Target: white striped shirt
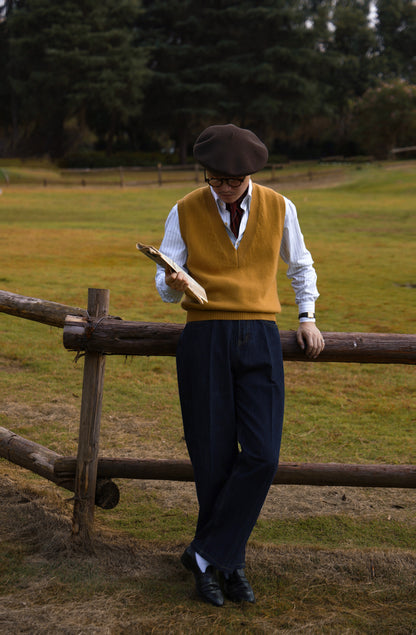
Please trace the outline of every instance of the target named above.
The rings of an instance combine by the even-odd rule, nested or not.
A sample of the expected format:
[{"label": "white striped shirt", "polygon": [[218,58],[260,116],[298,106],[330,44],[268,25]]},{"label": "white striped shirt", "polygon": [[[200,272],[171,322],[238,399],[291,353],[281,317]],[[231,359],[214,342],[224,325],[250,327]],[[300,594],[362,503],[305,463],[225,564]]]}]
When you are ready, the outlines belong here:
[{"label": "white striped shirt", "polygon": [[[284,226],[280,252],[280,257],[288,266],[287,273],[295,293],[295,300],[298,306],[299,313],[315,311],[315,302],[319,295],[316,284],[317,278],[311,253],[307,250],[299,224],[295,205],[288,199],[284,197],[286,205]],[[187,254],[187,248],[181,235],[179,221],[177,203],[171,210],[166,221],[164,236],[159,250],[168,256],[186,270]],[[241,204],[243,211],[238,237],[236,238],[230,228],[230,214],[225,204],[211,187],[211,192],[216,202],[219,213],[222,219],[230,239],[237,250],[248,222],[252,192],[252,182],[250,178],[248,192]],[[172,289],[165,283],[165,269],[158,265],[155,279],[157,289],[162,299],[166,302],[179,302],[183,294]]]}]

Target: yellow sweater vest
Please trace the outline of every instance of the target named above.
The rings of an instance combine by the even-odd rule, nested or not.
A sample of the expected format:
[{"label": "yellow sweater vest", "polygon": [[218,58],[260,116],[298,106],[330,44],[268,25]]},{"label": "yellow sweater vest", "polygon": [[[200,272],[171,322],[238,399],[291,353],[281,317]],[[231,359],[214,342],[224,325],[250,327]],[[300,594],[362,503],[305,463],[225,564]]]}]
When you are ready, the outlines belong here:
[{"label": "yellow sweater vest", "polygon": [[208,187],[195,190],[178,202],[178,210],[181,235],[187,247],[188,256],[186,265],[190,273],[206,290],[209,303],[202,305],[185,295],[181,305],[188,312],[187,321],[214,319],[252,319],[275,320],[275,314],[281,310],[277,292],[276,279],[280,248],[283,232],[285,213],[285,202],[283,196],[268,188],[253,183],[252,196],[248,223],[238,249],[233,246],[219,213],[214,199]]}]

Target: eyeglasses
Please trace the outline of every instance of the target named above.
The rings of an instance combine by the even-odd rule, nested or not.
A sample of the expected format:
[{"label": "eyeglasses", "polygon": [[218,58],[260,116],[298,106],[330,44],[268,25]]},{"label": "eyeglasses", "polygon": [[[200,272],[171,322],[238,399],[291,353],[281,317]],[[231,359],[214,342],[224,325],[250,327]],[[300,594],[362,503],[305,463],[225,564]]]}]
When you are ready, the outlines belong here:
[{"label": "eyeglasses", "polygon": [[224,182],[232,188],[236,188],[240,186],[246,177],[239,177],[241,178],[233,177],[228,178],[211,177],[209,178],[205,176],[205,181],[211,186],[215,188],[221,187]]}]

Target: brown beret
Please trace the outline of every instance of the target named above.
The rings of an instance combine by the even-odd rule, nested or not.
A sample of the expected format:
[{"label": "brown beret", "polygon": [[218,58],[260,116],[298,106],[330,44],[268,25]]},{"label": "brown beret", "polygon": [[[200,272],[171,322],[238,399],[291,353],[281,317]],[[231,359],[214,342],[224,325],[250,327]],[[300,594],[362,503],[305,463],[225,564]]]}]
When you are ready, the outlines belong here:
[{"label": "brown beret", "polygon": [[252,174],[263,168],[268,161],[268,150],[262,142],[252,131],[238,127],[232,124],[212,125],[205,129],[198,137],[193,148],[194,157],[201,165],[210,170],[221,175],[240,176]]}]

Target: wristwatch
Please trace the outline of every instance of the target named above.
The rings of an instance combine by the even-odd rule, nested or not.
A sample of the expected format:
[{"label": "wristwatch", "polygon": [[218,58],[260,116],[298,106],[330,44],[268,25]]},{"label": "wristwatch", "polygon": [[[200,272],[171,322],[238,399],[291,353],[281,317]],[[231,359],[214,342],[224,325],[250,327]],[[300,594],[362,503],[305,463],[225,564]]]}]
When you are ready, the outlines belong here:
[{"label": "wristwatch", "polygon": [[313,312],[304,312],[299,314],[298,319],[305,318],[311,319],[315,319],[315,313]]}]

